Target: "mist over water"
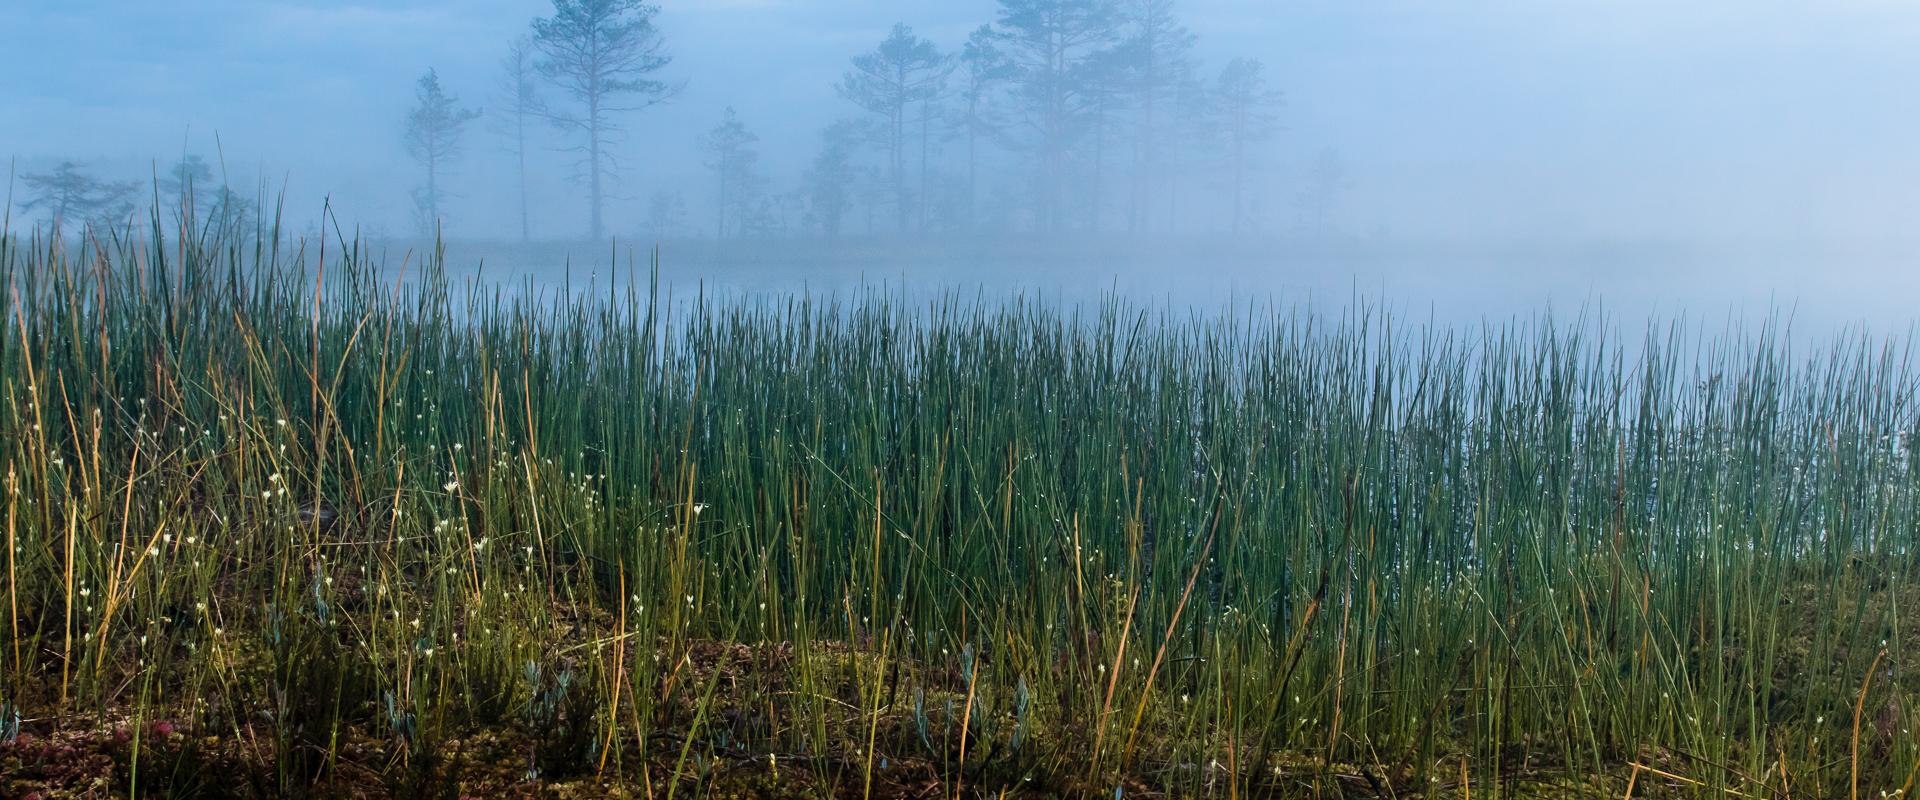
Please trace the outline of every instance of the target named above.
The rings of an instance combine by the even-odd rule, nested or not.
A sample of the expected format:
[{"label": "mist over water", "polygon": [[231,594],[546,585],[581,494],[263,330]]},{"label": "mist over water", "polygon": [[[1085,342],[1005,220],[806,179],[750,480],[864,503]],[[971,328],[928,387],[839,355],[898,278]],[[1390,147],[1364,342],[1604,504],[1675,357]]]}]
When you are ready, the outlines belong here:
[{"label": "mist over water", "polygon": [[5,619],[0,622],[0,796],[1106,798],[1908,797],[1920,775],[1920,203],[1920,2],[1878,0],[0,0],[0,456],[6,463]]},{"label": "mist over water", "polygon": [[[659,67],[625,77],[657,86],[617,99],[605,141],[600,236],[596,239],[577,100],[532,23],[558,18],[549,0],[198,3],[187,9],[82,0],[0,6],[0,22],[17,40],[0,51],[0,154],[11,159],[10,226],[16,234],[51,223],[54,212],[25,177],[54,175],[67,161],[93,180],[137,186],[105,219],[175,218],[179,162],[200,158],[202,216],[223,186],[257,212],[283,203],[284,237],[359,237],[397,269],[438,224],[452,274],[551,287],[648,263],[657,244],[663,281],[679,293],[844,293],[872,286],[1085,302],[1115,294],[1146,306],[1339,310],[1362,300],[1406,318],[1456,325],[1598,310],[1630,332],[1648,318],[1717,322],[1778,316],[1813,337],[1850,329],[1904,333],[1919,293],[1920,100],[1900,77],[1920,74],[1920,13],[1900,3],[1500,2],[1440,10],[1402,4],[1212,0],[1081,2],[734,0],[616,5],[647,22]],[[1023,9],[1105,9],[1112,18],[1073,52],[1077,68],[1058,77],[1073,109],[1060,120],[1037,119],[1031,93],[1047,81],[1019,53]],[[430,70],[457,124],[430,177],[411,127]],[[927,83],[904,89],[897,121],[858,83],[864,57],[891,52]],[[509,78],[514,42],[522,42],[524,99]],[[1257,122],[1235,134],[1232,106]]]},{"label": "mist over water", "polygon": [[[1236,245],[1221,242],[953,244],[717,246],[710,242],[665,242],[658,247],[661,282],[679,292],[777,297],[795,293],[846,294],[867,288],[886,288],[915,296],[1029,297],[1069,304],[1091,303],[1115,296],[1140,306],[1243,312],[1250,307],[1335,313],[1358,302],[1408,321],[1459,327],[1532,318],[1547,313],[1566,320],[1585,312],[1605,317],[1626,333],[1635,334],[1648,322],[1684,322],[1709,328],[1773,318],[1816,342],[1841,333],[1907,334],[1920,284],[1907,253],[1797,247],[1691,248],[1677,243],[1634,246],[1602,243],[1518,242],[1496,247],[1372,242],[1336,243],[1279,240]],[[652,263],[653,249],[565,247],[569,260],[550,247],[455,243],[446,250],[450,273],[458,277],[529,279],[545,287],[636,277],[644,285]]]}]

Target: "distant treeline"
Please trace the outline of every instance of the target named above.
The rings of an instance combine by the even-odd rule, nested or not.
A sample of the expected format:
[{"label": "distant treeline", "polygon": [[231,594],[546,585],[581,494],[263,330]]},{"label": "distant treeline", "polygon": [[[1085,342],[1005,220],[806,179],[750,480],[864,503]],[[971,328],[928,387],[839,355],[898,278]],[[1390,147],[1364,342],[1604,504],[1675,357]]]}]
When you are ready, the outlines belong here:
[{"label": "distant treeline", "polygon": [[[997,15],[957,43],[924,39],[903,21],[869,51],[853,55],[835,88],[848,113],[818,132],[817,150],[795,184],[776,187],[760,165],[760,136],[731,105],[698,140],[711,183],[697,193],[711,205],[690,210],[687,187],[636,187],[623,183],[624,127],[633,117],[676,96],[688,83],[676,73],[657,6],[635,0],[553,0],[553,11],[504,47],[486,120],[510,162],[513,185],[495,188],[517,198],[517,235],[524,240],[557,233],[537,230],[529,199],[529,157],[556,145],[569,156],[593,240],[634,230],[654,238],[706,235],[718,238],[866,235],[919,236],[980,231],[1167,233],[1194,229],[1237,233],[1269,224],[1280,215],[1255,209],[1249,180],[1278,131],[1283,97],[1257,59],[1232,58],[1217,70],[1204,69],[1196,53],[1197,37],[1181,22],[1175,0],[998,0]],[[444,88],[437,70],[417,78],[416,101],[401,124],[403,142],[420,169],[410,195],[414,229],[429,234],[452,213],[444,179],[462,157],[470,126],[484,116]],[[47,220],[98,223],[130,219],[146,184],[97,178],[76,162],[63,162],[47,172],[23,175],[24,209]],[[203,158],[189,154],[161,175],[152,200],[221,224],[247,223],[263,200],[237,195]],[[1321,151],[1293,191],[1292,225],[1325,232],[1347,178],[1338,152]],[[647,198],[640,219],[609,220],[609,201],[636,193]]]}]

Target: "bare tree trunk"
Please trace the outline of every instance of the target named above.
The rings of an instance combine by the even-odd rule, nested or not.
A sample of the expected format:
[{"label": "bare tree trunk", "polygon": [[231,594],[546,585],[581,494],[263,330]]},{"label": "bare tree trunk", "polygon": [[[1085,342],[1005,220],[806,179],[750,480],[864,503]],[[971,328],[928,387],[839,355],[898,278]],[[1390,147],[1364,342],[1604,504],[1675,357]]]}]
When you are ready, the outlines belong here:
[{"label": "bare tree trunk", "polygon": [[429,216],[428,221],[429,232],[437,233],[440,220],[440,215],[438,206],[439,198],[437,187],[437,171],[438,153],[430,148],[427,152],[427,164],[428,180],[427,195]]},{"label": "bare tree trunk", "polygon": [[1145,87],[1142,110],[1143,115],[1136,147],[1136,173],[1133,180],[1128,205],[1128,232],[1137,233],[1142,225],[1150,224],[1142,206],[1144,197],[1150,196],[1154,188],[1155,112],[1159,72],[1156,56],[1158,44],[1158,27],[1149,23],[1146,30],[1147,40],[1142,48],[1146,59],[1140,83]]},{"label": "bare tree trunk", "polygon": [[523,243],[530,241],[530,227],[526,157],[525,113],[518,113],[516,121],[516,130],[520,209]]},{"label": "bare tree trunk", "polygon": [[976,98],[969,101],[967,124],[967,191],[966,228],[972,230],[977,228],[977,152],[978,102]]},{"label": "bare tree trunk", "polygon": [[590,238],[595,241],[603,239],[603,212],[601,118],[598,95],[589,99],[588,124],[589,128],[590,194]]},{"label": "bare tree trunk", "polygon": [[1043,210],[1044,227],[1050,233],[1060,231],[1061,197],[1065,176],[1066,100],[1065,96],[1066,46],[1056,35],[1049,47],[1048,62],[1049,78],[1045,180]]},{"label": "bare tree trunk", "polygon": [[1104,178],[1104,162],[1106,137],[1105,104],[1103,100],[1096,110],[1093,175],[1089,196],[1089,230],[1096,233],[1100,231],[1103,221],[1102,216],[1102,198]]},{"label": "bare tree trunk", "polygon": [[1231,229],[1233,234],[1238,235],[1241,231],[1243,212],[1244,180],[1246,168],[1245,151],[1245,134],[1244,123],[1237,119],[1232,132],[1233,216]]},{"label": "bare tree trunk", "polygon": [[966,228],[971,231],[979,225],[979,99],[976,94],[968,99],[966,110]]},{"label": "bare tree trunk", "polygon": [[927,231],[929,222],[929,210],[931,194],[930,187],[930,163],[931,127],[934,114],[934,100],[930,97],[922,101],[921,138],[919,193],[917,205],[919,221],[919,230],[923,234]]},{"label": "bare tree trunk", "polygon": [[902,68],[897,74],[897,92],[893,105],[891,122],[892,126],[892,162],[891,166],[896,206],[897,233],[907,233],[909,211],[905,170],[905,119],[907,100],[905,88],[907,76]]}]

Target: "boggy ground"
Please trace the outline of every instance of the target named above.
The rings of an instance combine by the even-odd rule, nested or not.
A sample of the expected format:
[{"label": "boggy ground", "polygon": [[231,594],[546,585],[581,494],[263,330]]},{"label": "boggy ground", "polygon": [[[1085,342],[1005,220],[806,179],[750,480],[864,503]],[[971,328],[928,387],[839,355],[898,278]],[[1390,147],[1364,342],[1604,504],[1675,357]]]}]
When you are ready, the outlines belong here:
[{"label": "boggy ground", "polygon": [[[1148,757],[1128,774],[1096,787],[1071,764],[1043,764],[1002,753],[970,754],[965,769],[956,769],[957,746],[943,763],[918,747],[912,709],[887,708],[873,725],[874,739],[886,745],[866,757],[857,724],[839,733],[840,743],[822,755],[752,751],[728,744],[728,731],[753,713],[728,704],[718,710],[719,725],[700,738],[665,729],[615,743],[627,756],[599,763],[587,753],[556,754],[548,737],[519,724],[459,731],[425,750],[368,725],[343,725],[335,734],[335,753],[310,775],[278,775],[275,732],[267,719],[223,730],[198,722],[185,710],[137,720],[129,714],[25,720],[18,736],[0,747],[0,797],[45,800],[106,797],[313,798],[650,798],[671,796],[725,798],[934,798],[960,796],[1021,798],[1154,797],[1619,797],[1618,787],[1631,779],[1635,797],[1681,796],[1698,782],[1685,776],[1696,766],[1682,754],[1651,752],[1585,782],[1570,779],[1549,754],[1514,751],[1498,789],[1461,780],[1414,783],[1406,772],[1378,765],[1323,763],[1305,754],[1272,755],[1270,770],[1234,782],[1226,764],[1173,763]],[[779,680],[767,666],[793,656],[791,648],[700,642],[689,650],[688,677],[697,681],[719,675],[718,685],[759,682],[778,687]],[[827,646],[819,659],[853,667],[856,657],[840,646]]]},{"label": "boggy ground", "polygon": [[[1181,759],[1179,711],[1156,705],[1137,755],[1097,779],[1067,753],[1086,752],[1091,733],[1085,720],[1024,713],[1020,700],[971,694],[966,656],[933,665],[883,655],[870,638],[859,641],[737,643],[711,640],[653,643],[662,660],[675,664],[657,671],[654,703],[644,713],[629,697],[621,713],[651,717],[644,740],[631,734],[636,724],[602,740],[600,719],[609,698],[566,690],[564,679],[523,675],[535,688],[523,719],[394,723],[389,711],[366,701],[328,717],[309,710],[340,698],[277,696],[268,647],[241,644],[232,661],[255,679],[211,688],[190,704],[140,710],[127,690],[145,673],[131,662],[113,713],[20,718],[10,705],[0,750],[0,797],[27,800],[110,797],[312,798],[710,798],[1177,797],[1370,798],[1795,796],[1790,775],[1735,775],[1748,791],[1710,790],[1704,777],[1739,770],[1687,752],[1648,749],[1622,754],[1602,771],[1570,769],[1550,747],[1511,746],[1492,765],[1458,754],[1443,756],[1423,781],[1404,765],[1328,762],[1312,749],[1258,754],[1218,746],[1223,756],[1204,763]],[[1906,716],[1897,689],[1859,712],[1862,758],[1880,758]],[[570,647],[617,639],[619,622],[605,611],[557,608],[556,636]],[[1826,610],[1861,619],[1882,618],[1890,604],[1915,607],[1920,590],[1875,582],[1862,606]],[[741,742],[792,739],[793,726],[810,726],[828,742],[810,752],[781,752],[745,746]],[[1783,604],[1817,611],[1828,592],[1804,583],[1782,598]],[[329,720],[329,730],[284,732],[275,722],[275,705],[281,714]],[[1814,643],[1795,634],[1786,663],[1805,665]],[[1906,664],[1888,664],[1882,675],[1913,674]],[[51,682],[27,700],[52,702]],[[1845,770],[1849,751],[1839,750],[1832,766]],[[1880,796],[1906,796],[1914,778],[1904,786]],[[963,747],[955,729],[974,730]]]}]

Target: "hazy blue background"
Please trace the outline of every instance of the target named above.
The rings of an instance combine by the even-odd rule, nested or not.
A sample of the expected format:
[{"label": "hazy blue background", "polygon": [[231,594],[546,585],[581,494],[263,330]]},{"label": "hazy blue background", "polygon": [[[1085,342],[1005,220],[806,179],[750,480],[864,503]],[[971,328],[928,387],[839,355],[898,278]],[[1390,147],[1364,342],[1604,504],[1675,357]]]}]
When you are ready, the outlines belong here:
[{"label": "hazy blue background", "polygon": [[[1266,151],[1254,200],[1274,232],[1287,228],[1287,198],[1318,151],[1338,147],[1352,178],[1334,219],[1351,248],[1238,248],[1239,257],[1194,271],[1169,250],[1110,270],[1143,292],[1383,292],[1408,305],[1463,303],[1462,313],[1512,313],[1550,299],[1564,306],[1599,296],[1632,313],[1794,307],[1825,324],[1866,319],[1885,329],[1915,318],[1920,210],[1920,5],[1890,0],[1544,0],[1465,2],[1182,0],[1177,11],[1199,37],[1200,75],[1211,77],[1229,56],[1259,57],[1287,97],[1282,132]],[[399,135],[418,75],[431,66],[464,102],[488,108],[502,46],[550,8],[544,0],[389,0],[385,2],[0,0],[0,153],[28,172],[70,157],[117,176],[144,178],[189,150],[212,157],[217,133],[233,176],[285,187],[294,217],[309,220],[327,195],[343,220],[386,231],[405,231],[412,172]],[[665,0],[659,23],[687,89],[669,105],[627,118],[624,200],[609,208],[610,227],[624,234],[656,186],[686,187],[693,222],[708,218],[696,139],[732,104],[761,136],[764,164],[776,190],[797,180],[825,124],[853,111],[832,89],[853,55],[871,48],[897,20],[950,50],[995,13],[991,0]],[[475,124],[445,212],[450,237],[474,242],[508,226],[514,204],[496,137]],[[547,153],[535,190],[535,226],[549,237],[575,237],[585,230],[582,194],[562,179],[564,157]],[[909,274],[912,258],[848,266],[859,274]],[[1020,266],[1021,281],[1045,285],[1044,264]],[[1098,265],[1067,273],[1076,281],[1102,277]],[[966,282],[963,269],[939,279]]]}]

